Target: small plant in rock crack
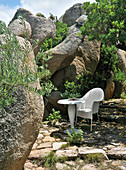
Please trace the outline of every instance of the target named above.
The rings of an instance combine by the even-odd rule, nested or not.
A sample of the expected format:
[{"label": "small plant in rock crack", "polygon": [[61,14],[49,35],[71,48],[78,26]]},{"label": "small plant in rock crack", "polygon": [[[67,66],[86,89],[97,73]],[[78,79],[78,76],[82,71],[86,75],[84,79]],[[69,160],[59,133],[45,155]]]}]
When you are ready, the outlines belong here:
[{"label": "small plant in rock crack", "polygon": [[59,162],[64,163],[67,159],[67,157],[57,157],[54,151],[52,151],[49,153],[50,154],[42,158],[42,160],[41,160],[37,163],[40,167],[42,165],[43,166],[48,170],[54,170],[57,168],[55,167],[57,162]]},{"label": "small plant in rock crack", "polygon": [[46,162],[44,164],[46,168],[50,168],[54,167],[57,161],[57,157],[56,157],[54,152],[52,152],[54,151],[50,152],[50,154],[44,158],[43,157],[43,161]]},{"label": "small plant in rock crack", "polygon": [[56,111],[53,107],[52,112],[54,113],[50,113],[47,119],[52,126],[56,126],[55,125],[57,121],[58,123],[61,118],[60,111]]},{"label": "small plant in rock crack", "polygon": [[104,158],[104,155],[97,153],[92,153],[94,154],[89,153],[91,154],[85,155],[84,160],[85,163],[97,163],[95,162],[99,163],[97,162],[103,162]]},{"label": "small plant in rock crack", "polygon": [[83,131],[81,129],[78,131],[75,130],[73,126],[71,130],[72,131],[72,135],[67,129],[67,133],[69,137],[68,137],[67,141],[71,144],[81,144],[82,143],[84,139],[83,138]]}]

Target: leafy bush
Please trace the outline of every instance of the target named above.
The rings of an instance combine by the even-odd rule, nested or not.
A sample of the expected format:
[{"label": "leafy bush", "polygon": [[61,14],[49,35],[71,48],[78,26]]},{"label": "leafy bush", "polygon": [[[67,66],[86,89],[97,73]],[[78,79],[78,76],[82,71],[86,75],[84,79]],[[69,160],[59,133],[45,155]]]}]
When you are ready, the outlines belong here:
[{"label": "leafy bush", "polygon": [[[32,81],[36,81],[38,76],[39,76],[40,79],[44,79],[41,83],[42,88],[38,91],[37,89],[33,89],[32,86],[28,89],[42,95],[48,96],[51,91],[56,89],[52,83],[49,79],[50,72],[49,71],[46,64],[45,63],[50,57],[51,59],[51,55],[46,55],[42,53],[38,53],[37,57],[36,58],[36,62],[38,65],[38,69],[36,68],[38,72],[34,73],[29,69],[26,63],[27,63],[27,59],[28,57],[29,51],[34,50],[29,48],[29,44],[25,30],[25,23],[22,16],[18,16],[20,20],[24,26],[24,34],[25,36],[26,34],[24,47],[20,46],[17,39],[15,35],[10,32],[10,31],[2,21],[0,23],[0,33],[3,34],[3,39],[5,43],[0,42],[0,50],[1,48],[0,55],[0,103],[0,107],[3,111],[4,112],[5,111],[5,107],[15,102],[14,93],[19,86],[23,86],[28,88],[28,84],[34,82]],[[40,67],[38,63],[40,57],[42,58],[42,64]]]},{"label": "leafy bush", "polygon": [[[39,94],[43,95],[45,97],[49,96],[49,95],[53,90],[57,90],[57,89],[53,84],[50,79],[50,71],[48,69],[48,65],[46,63],[51,57],[52,59],[51,53],[47,54],[42,52],[38,52],[38,54],[36,56],[36,62],[38,66],[38,74],[40,79],[41,91],[40,89]],[[39,63],[41,60],[41,66]]]},{"label": "leafy bush", "polygon": [[102,88],[104,88],[104,85],[106,81],[106,78],[101,74],[97,72],[92,75],[92,74],[88,72],[85,72],[83,73],[77,77],[77,78],[76,82],[81,85],[79,90],[82,95],[83,95],[88,91],[93,88],[97,87]]},{"label": "leafy bush", "polygon": [[101,55],[101,68],[102,66],[104,70],[106,70],[109,75],[110,71],[114,72],[115,77],[114,77],[116,81],[121,80],[123,81],[124,77],[124,73],[120,73],[119,66],[119,60],[117,54],[117,47],[119,47],[123,49],[126,49],[126,29],[125,25],[126,23],[125,16],[126,12],[125,7],[125,2],[121,0],[114,0],[110,1],[108,0],[104,1],[100,0],[96,0],[96,3],[85,2],[83,7],[86,12],[87,16],[88,16],[84,26],[81,27],[81,32],[83,35],[87,35],[89,36],[89,40],[93,40],[96,39],[101,42],[101,50],[102,54]]},{"label": "leafy bush", "polygon": [[56,35],[55,39],[50,38],[46,38],[41,46],[40,52],[41,51],[46,51],[54,47],[63,41],[67,35],[67,33],[68,29],[67,24],[61,22],[57,20],[55,23],[56,27]]},{"label": "leafy bush", "polygon": [[50,72],[47,67],[49,66],[46,64],[47,61],[52,58],[51,53],[47,54],[43,52],[40,52],[40,50],[36,56],[36,62],[38,66],[38,72],[40,79],[45,79],[45,78],[50,76]]},{"label": "leafy bush", "polygon": [[52,110],[52,113],[50,113],[48,118],[47,119],[51,124],[52,125],[54,126],[56,123],[57,122],[61,119],[60,111],[55,111],[54,107]]},{"label": "leafy bush", "polygon": [[119,67],[120,63],[117,53],[117,47],[116,49],[115,45],[107,46],[109,45],[105,46],[107,45],[102,45],[101,52],[101,59],[100,64],[101,62],[101,66],[105,71],[106,69],[106,75],[108,75],[109,77],[111,69],[114,73],[114,80],[116,81],[120,81],[118,80],[124,81],[125,79],[125,73],[121,71],[120,71]]},{"label": "leafy bush", "polygon": [[67,129],[67,133],[69,137],[68,137],[67,141],[71,144],[81,144],[82,143],[84,139],[83,138],[83,131],[82,130],[76,131],[74,128],[74,127],[71,128],[72,134],[70,134],[70,133]]},{"label": "leafy bush", "polygon": [[6,30],[6,24],[2,21],[0,21],[0,34],[3,34]]},{"label": "leafy bush", "polygon": [[121,95],[121,98],[126,99],[126,93],[124,91]]},{"label": "leafy bush", "polygon": [[28,87],[28,84],[36,80],[37,78],[37,74],[32,72],[31,71],[28,67],[26,63],[29,51],[31,50],[29,47],[27,40],[26,38],[25,41],[24,47],[20,46],[17,39],[15,35],[11,33],[9,29],[1,22],[0,24],[0,28],[2,28],[2,33],[4,33],[3,40],[5,43],[0,42],[0,50],[1,48],[0,55],[0,99],[0,107],[4,112],[5,107],[15,101],[13,94],[17,87],[17,86],[21,86]]},{"label": "leafy bush", "polygon": [[82,28],[81,27],[82,34],[87,35],[89,35],[89,39],[91,40],[96,39],[100,41],[104,44],[109,45],[109,46],[112,45],[124,44],[126,45],[126,28],[125,26],[126,22],[125,17],[126,13],[125,6],[125,2],[122,0],[110,0],[112,1],[106,0],[104,1],[100,0],[96,0],[96,2],[90,4],[90,2],[85,2],[83,7],[85,11],[87,16],[87,20]]},{"label": "leafy bush", "polygon": [[81,94],[78,92],[80,88],[80,85],[77,85],[76,82],[73,81],[71,82],[66,81],[64,85],[65,87],[65,92],[60,95],[64,98],[70,98],[77,97],[75,98],[80,97],[81,97]]},{"label": "leafy bush", "polygon": [[37,13],[36,16],[43,17],[45,18],[44,14],[40,13]]},{"label": "leafy bush", "polygon": [[79,98],[83,96],[86,92],[93,88],[97,87],[104,88],[104,85],[106,81],[106,77],[105,79],[101,74],[97,72],[93,75],[87,72],[86,72],[82,73],[83,74],[77,76],[77,78],[73,81],[72,82],[66,81],[64,85],[65,87],[65,92],[60,95],[64,98],[72,98],[74,97]]}]

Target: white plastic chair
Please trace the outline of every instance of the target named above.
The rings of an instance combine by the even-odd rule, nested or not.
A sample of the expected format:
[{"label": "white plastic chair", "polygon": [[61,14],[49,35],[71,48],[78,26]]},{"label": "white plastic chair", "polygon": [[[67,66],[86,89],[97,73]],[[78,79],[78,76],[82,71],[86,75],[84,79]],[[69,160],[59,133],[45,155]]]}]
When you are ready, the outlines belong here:
[{"label": "white plastic chair", "polygon": [[100,88],[94,88],[89,91],[81,98],[79,99],[83,102],[78,104],[77,105],[76,118],[76,122],[77,124],[77,119],[78,115],[79,117],[91,119],[91,125],[90,129],[92,132],[92,126],[93,114],[98,113],[99,107],[100,102],[104,100],[104,93],[102,89]]}]

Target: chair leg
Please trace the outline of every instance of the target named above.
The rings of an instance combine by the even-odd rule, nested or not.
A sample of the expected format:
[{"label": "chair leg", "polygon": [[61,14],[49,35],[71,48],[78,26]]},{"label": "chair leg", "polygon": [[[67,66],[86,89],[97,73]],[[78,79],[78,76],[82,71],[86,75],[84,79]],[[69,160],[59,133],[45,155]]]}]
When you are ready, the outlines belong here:
[{"label": "chair leg", "polygon": [[75,121],[75,125],[77,125],[77,105],[75,105],[76,109],[76,112],[75,117],[76,115]]},{"label": "chair leg", "polygon": [[90,131],[92,131],[92,118],[91,121]]},{"label": "chair leg", "polygon": [[98,111],[97,115],[99,123],[100,124],[101,123],[100,120],[99,112]]},{"label": "chair leg", "polygon": [[98,121],[100,121],[100,118],[98,113],[97,112]]},{"label": "chair leg", "polygon": [[77,115],[76,115],[75,126],[77,123]]}]

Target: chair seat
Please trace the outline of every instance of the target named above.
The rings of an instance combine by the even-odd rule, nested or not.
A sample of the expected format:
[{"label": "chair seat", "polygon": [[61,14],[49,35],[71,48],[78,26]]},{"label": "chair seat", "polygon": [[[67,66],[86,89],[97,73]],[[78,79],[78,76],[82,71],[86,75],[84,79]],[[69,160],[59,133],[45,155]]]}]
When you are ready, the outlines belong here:
[{"label": "chair seat", "polygon": [[87,108],[85,109],[78,109],[78,111],[79,111],[82,112],[80,111],[85,112],[91,112],[91,109]]}]

